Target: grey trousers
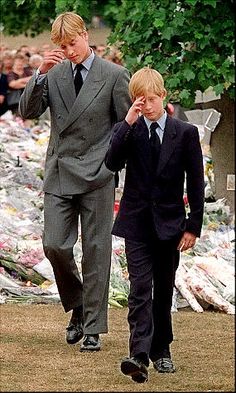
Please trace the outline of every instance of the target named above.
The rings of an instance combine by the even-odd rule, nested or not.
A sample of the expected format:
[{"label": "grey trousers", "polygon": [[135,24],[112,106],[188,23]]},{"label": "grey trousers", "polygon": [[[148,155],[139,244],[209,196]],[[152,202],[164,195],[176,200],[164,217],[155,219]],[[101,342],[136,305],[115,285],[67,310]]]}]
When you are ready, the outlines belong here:
[{"label": "grey trousers", "polygon": [[[54,273],[63,308],[67,312],[78,306],[83,305],[84,321],[84,334],[91,334],[106,333],[108,330],[108,321],[107,315],[112,244],[111,230],[113,221],[114,197],[114,178],[109,183],[102,187],[88,193],[75,195],[70,198],[65,198],[46,193],[44,199],[44,222],[43,245],[45,255],[51,263]],[[78,239],[78,231],[79,219],[81,226],[82,259],[81,264],[82,276],[81,278],[74,258],[73,248]]]}]

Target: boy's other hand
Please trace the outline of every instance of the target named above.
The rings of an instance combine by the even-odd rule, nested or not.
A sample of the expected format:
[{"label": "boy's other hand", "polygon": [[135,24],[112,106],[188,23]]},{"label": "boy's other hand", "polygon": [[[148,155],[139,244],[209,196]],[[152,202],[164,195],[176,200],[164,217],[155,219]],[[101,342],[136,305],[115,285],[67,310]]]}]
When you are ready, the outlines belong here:
[{"label": "boy's other hand", "polygon": [[184,232],[184,233],[178,245],[177,250],[181,251],[185,251],[190,248],[192,248],[195,244],[196,240],[196,236],[193,234],[189,232]]}]

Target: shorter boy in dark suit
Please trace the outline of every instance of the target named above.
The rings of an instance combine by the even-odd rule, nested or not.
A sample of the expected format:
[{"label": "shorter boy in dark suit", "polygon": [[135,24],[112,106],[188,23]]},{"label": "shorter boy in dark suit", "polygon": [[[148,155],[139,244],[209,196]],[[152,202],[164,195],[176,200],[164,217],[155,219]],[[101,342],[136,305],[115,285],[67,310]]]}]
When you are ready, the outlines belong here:
[{"label": "shorter boy in dark suit", "polygon": [[[133,103],[124,121],[117,123],[113,129],[113,134],[105,161],[108,168],[113,171],[119,171],[125,167],[125,183],[119,211],[113,226],[112,233],[125,239],[125,248],[130,284],[128,320],[130,330],[129,347],[129,357],[122,360],[121,371],[132,378],[135,382],[142,383],[148,380],[148,367],[151,359],[154,369],[161,373],[171,373],[176,370],[171,358],[170,345],[173,340],[171,310],[175,273],[179,263],[180,251],[184,251],[194,246],[197,237],[200,237],[204,206],[204,178],[202,153],[198,130],[195,126],[172,117],[165,112],[164,105],[166,94],[163,78],[156,70],[145,67],[133,74],[129,84],[129,90]],[[187,194],[190,210],[187,215],[183,198],[186,185]]]}]

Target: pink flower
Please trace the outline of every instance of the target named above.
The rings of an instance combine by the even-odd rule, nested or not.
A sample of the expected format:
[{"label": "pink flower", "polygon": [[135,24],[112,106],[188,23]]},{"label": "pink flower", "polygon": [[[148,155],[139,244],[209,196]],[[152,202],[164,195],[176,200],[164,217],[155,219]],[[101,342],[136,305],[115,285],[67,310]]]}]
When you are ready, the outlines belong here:
[{"label": "pink flower", "polygon": [[119,201],[115,201],[114,204],[114,213],[116,216],[119,210],[119,205],[120,205]]},{"label": "pink flower", "polygon": [[188,199],[187,195],[184,195],[183,200],[184,200],[184,204],[187,205],[188,205]]}]

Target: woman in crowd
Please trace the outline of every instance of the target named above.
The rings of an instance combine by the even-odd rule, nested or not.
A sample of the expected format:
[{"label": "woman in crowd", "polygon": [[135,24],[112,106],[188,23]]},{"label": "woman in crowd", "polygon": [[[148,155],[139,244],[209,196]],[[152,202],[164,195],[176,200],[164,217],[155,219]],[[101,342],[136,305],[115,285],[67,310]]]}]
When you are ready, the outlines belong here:
[{"label": "woman in crowd", "polygon": [[11,110],[13,114],[17,114],[20,97],[27,83],[31,77],[33,72],[32,69],[26,68],[25,65],[25,57],[21,54],[17,54],[15,57],[12,69],[12,71],[7,75],[9,88],[8,96],[7,101],[8,99],[8,109],[10,109]]}]

